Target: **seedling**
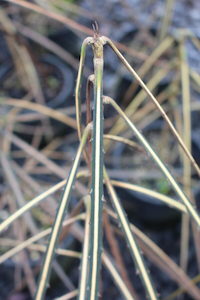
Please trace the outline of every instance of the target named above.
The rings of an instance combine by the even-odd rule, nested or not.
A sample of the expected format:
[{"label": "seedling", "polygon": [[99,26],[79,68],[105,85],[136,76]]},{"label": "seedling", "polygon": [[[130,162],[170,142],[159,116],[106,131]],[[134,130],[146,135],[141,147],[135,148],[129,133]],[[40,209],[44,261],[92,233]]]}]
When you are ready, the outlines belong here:
[{"label": "seedling", "polygon": [[[97,25],[94,26],[94,36],[86,38],[83,42],[81,50],[80,62],[75,93],[76,99],[76,112],[77,128],[80,144],[72,167],[67,180],[60,183],[31,201],[12,215],[0,225],[0,232],[25,212],[56,190],[64,186],[64,191],[59,206],[55,220],[51,230],[49,229],[38,235],[26,241],[26,245],[33,242],[46,235],[50,234],[50,236],[41,272],[35,297],[36,300],[40,300],[45,299],[46,291],[52,266],[54,255],[58,251],[57,246],[59,237],[62,227],[66,225],[67,220],[63,222],[65,214],[67,214],[72,190],[77,175],[78,167],[83,152],[89,171],[89,187],[88,194],[84,197],[85,209],[85,213],[76,216],[73,220],[81,219],[85,219],[85,234],[84,238],[80,276],[79,291],[75,291],[79,300],[97,300],[99,292],[99,284],[101,264],[105,265],[119,289],[125,299],[134,299],[134,297],[126,285],[120,277],[119,273],[111,259],[104,250],[102,243],[103,211],[104,211],[118,222],[121,230],[124,234],[127,244],[127,251],[129,250],[142,281],[148,297],[153,300],[158,298],[151,276],[148,271],[144,259],[137,241],[139,234],[130,223],[127,218],[123,207],[114,189],[114,185],[120,185],[126,189],[128,184],[118,183],[110,179],[104,163],[104,136],[103,129],[104,125],[103,110],[103,105],[111,105],[125,123],[122,125],[121,120],[114,126],[110,135],[107,135],[106,140],[115,138],[119,141],[133,146],[130,140],[114,135],[119,133],[119,126],[124,126],[129,127],[142,145],[153,159],[169,182],[178,196],[182,203],[177,204],[177,202],[169,197],[160,195],[155,193],[156,197],[188,216],[200,227],[200,218],[197,212],[176,181],[159,157],[145,138],[132,122],[129,117],[118,105],[114,100],[107,96],[103,95],[103,80],[104,48],[107,44],[114,51],[124,65],[137,81],[158,109],[170,128],[177,141],[182,149],[185,156],[200,175],[200,170],[186,146],[170,120],[156,99],[138,75],[109,38],[99,35]],[[87,87],[87,123],[85,127],[82,123],[81,102],[81,87],[86,51],[90,45],[93,50],[94,74],[89,75]],[[167,272],[172,273],[175,278],[182,286],[186,285],[191,295],[197,300],[199,296],[199,290],[190,281],[184,273],[182,274],[180,269],[170,261],[169,266],[163,265],[161,260],[160,264]],[[106,185],[113,207],[115,214],[110,210],[104,201],[103,188],[104,183]],[[92,121],[90,117],[91,114],[90,95],[91,88],[94,92],[94,108]],[[164,254],[153,244],[152,249],[160,258]],[[15,254],[26,246],[22,244],[15,250]],[[92,145],[91,156],[91,169],[90,166],[90,136]],[[110,148],[108,141],[105,145],[106,149]],[[133,184],[130,188],[137,189]],[[6,259],[12,254],[7,253]],[[152,242],[146,239],[148,245]],[[180,275],[176,278],[173,273]],[[49,110],[44,112],[49,113]]]}]

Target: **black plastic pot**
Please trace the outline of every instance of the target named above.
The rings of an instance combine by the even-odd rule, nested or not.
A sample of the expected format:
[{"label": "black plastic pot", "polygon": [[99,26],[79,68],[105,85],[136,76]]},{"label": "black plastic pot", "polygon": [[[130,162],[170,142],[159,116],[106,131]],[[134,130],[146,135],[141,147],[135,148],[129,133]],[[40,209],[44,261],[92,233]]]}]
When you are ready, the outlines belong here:
[{"label": "black plastic pot", "polygon": [[121,200],[122,205],[125,209],[130,220],[134,221],[137,220],[152,225],[163,225],[172,223],[179,219],[180,213],[176,210],[169,207],[157,199],[148,195],[133,191],[126,189],[127,190],[117,187],[116,186],[116,190]]},{"label": "black plastic pot", "polygon": [[[153,225],[164,224],[172,222],[179,219],[180,213],[176,210],[171,208],[156,198],[147,195],[142,193],[122,188],[118,187],[115,187],[118,194],[121,200],[121,202],[127,213],[130,219],[134,220],[137,219],[145,223],[151,224]],[[114,151],[114,160],[115,166],[119,169],[125,169],[121,162],[121,158],[126,152],[125,145],[121,144],[121,145],[118,144]],[[137,170],[134,171],[137,172]]]},{"label": "black plastic pot", "polygon": [[[71,67],[54,55],[50,54],[44,54],[40,59],[36,67],[38,71],[39,78],[42,88],[44,96],[45,104],[49,107],[55,109],[67,108],[74,105],[74,98],[75,74]],[[35,128],[41,125],[41,120],[31,120],[33,121],[28,121],[22,124],[27,126],[27,130],[24,130],[22,134],[16,128],[15,133],[28,143],[31,143],[33,134],[31,128]],[[55,136],[65,135],[72,132],[73,129],[58,121],[50,118],[51,130],[52,137]],[[0,68],[0,73],[1,85],[3,85],[4,80],[8,79],[14,67],[12,61],[8,60],[6,63],[2,64]],[[3,90],[8,97],[21,98],[26,94],[21,87],[15,87],[11,89]],[[56,87],[49,84],[48,78],[52,80],[58,82]],[[22,113],[25,114],[34,112],[32,110],[24,109]],[[41,142],[42,147],[47,140],[45,139]]]},{"label": "black plastic pot", "polygon": [[[57,108],[66,107],[74,104],[72,100],[73,96],[72,98],[75,82],[75,75],[70,67],[60,59],[54,55],[50,54],[44,54],[40,60],[40,64],[50,68],[51,69],[51,73],[50,75],[55,77],[56,78],[60,81],[60,86],[57,91],[52,97],[52,95],[48,95],[48,91],[45,91],[45,88],[44,90],[46,101],[47,106],[51,107],[52,108]],[[41,74],[42,78],[41,78],[43,82],[45,78],[45,76]],[[46,89],[47,90],[47,86]]]}]

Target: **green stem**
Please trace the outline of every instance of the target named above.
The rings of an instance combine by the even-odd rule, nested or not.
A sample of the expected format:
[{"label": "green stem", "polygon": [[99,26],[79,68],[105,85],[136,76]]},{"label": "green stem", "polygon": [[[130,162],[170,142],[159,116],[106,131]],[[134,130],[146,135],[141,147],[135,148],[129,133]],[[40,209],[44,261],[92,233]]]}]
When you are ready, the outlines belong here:
[{"label": "green stem", "polygon": [[123,209],[115,191],[110,181],[109,177],[105,168],[104,169],[104,176],[108,191],[110,194],[113,205],[114,208],[118,216],[118,219],[124,233],[129,249],[130,247],[130,252],[134,260],[139,271],[140,276],[143,282],[144,282],[144,286],[148,295],[150,300],[156,300],[157,298],[153,285],[149,276],[148,271],[136,241],[131,231],[131,228],[128,220],[127,219],[124,209]]},{"label": "green stem", "polygon": [[52,228],[51,234],[47,249],[45,256],[43,265],[42,270],[40,276],[38,288],[34,299],[36,300],[40,300],[44,299],[48,283],[48,279],[49,279],[52,262],[55,254],[55,250],[60,232],[62,227],[62,223],[66,210],[68,206],[73,185],[76,174],[79,164],[81,156],[82,151],[87,140],[87,138],[91,129],[91,125],[88,125],[85,130],[73,164],[71,171],[69,175],[63,195],[57,213],[54,224]]},{"label": "green stem", "polygon": [[89,256],[89,243],[90,227],[90,223],[91,203],[91,199],[89,195],[87,195],[84,200],[86,209],[85,228],[84,240],[83,247],[82,255],[81,270],[81,274],[79,282],[79,289],[78,300],[84,300],[86,299],[87,287],[87,281]]},{"label": "green stem", "polygon": [[94,300],[98,299],[98,285],[100,269],[101,259],[102,230],[102,208],[103,186],[103,108],[102,89],[103,67],[103,45],[99,37],[98,39],[94,39],[93,49],[94,53],[94,73],[95,77],[94,84],[94,106],[93,121],[94,125],[93,129],[92,146],[92,173],[91,196],[91,214],[90,247],[90,274],[88,278],[88,294],[87,299]]},{"label": "green stem", "polygon": [[79,67],[76,84],[75,93],[76,112],[77,128],[79,139],[81,139],[82,130],[81,125],[81,102],[80,95],[81,87],[83,72],[84,65],[86,52],[87,45],[90,44],[93,39],[90,37],[89,37],[85,39],[82,44],[81,51]]}]

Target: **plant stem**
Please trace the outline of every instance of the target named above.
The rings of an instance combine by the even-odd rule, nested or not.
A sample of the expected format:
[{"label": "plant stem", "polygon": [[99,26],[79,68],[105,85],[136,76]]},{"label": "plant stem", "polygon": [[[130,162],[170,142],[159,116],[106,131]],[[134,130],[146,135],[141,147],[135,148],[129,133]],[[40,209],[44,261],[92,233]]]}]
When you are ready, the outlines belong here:
[{"label": "plant stem", "polygon": [[123,209],[115,191],[110,181],[109,177],[105,168],[104,169],[104,175],[105,181],[108,191],[110,194],[113,205],[114,208],[118,216],[118,219],[126,238],[129,249],[130,247],[130,252],[136,264],[137,269],[138,267],[139,274],[144,284],[145,289],[148,295],[150,300],[155,300],[157,299],[156,292],[153,286],[146,266],[135,239],[131,231],[130,225],[125,214],[124,209]]},{"label": "plant stem", "polygon": [[79,288],[78,299],[80,300],[84,300],[86,299],[87,287],[88,263],[89,259],[89,245],[90,225],[90,221],[91,215],[90,217],[91,209],[91,199],[89,195],[87,196],[86,196],[84,200],[86,209],[85,228],[84,241],[82,254],[81,273],[80,279],[79,282]]},{"label": "plant stem", "polygon": [[[186,39],[183,37],[180,42],[179,48],[180,56],[181,79],[182,91],[183,113],[183,130],[182,137],[183,135],[183,140],[190,152],[191,150],[191,118],[190,113],[191,115],[190,98],[190,88],[189,71],[184,43]],[[190,223],[189,216],[185,215],[182,215],[181,234],[181,242],[180,261],[180,265],[185,272],[187,269],[189,250]],[[183,156],[183,178],[184,192],[190,200],[192,198],[191,187],[191,163],[187,160],[185,156]]]},{"label": "plant stem", "polygon": [[103,108],[102,89],[103,67],[103,44],[100,38],[94,38],[93,48],[94,56],[94,73],[95,77],[94,82],[94,104],[93,123],[92,152],[92,173],[91,196],[91,214],[90,247],[90,270],[88,278],[88,294],[87,299],[94,300],[98,299],[98,288],[100,268],[101,258],[102,230],[102,208],[103,186]]},{"label": "plant stem", "polygon": [[81,102],[80,95],[81,87],[83,72],[84,65],[86,52],[87,45],[92,41],[92,38],[89,37],[85,39],[82,44],[81,51],[79,67],[77,78],[76,86],[75,91],[76,112],[77,129],[79,138],[80,140],[81,138],[82,131],[81,124]]},{"label": "plant stem", "polygon": [[52,228],[51,234],[44,260],[43,266],[40,277],[39,282],[38,288],[35,296],[35,300],[40,300],[44,299],[48,283],[48,279],[49,279],[52,262],[55,254],[55,250],[62,224],[65,212],[69,203],[71,193],[74,181],[80,160],[82,151],[87,140],[88,135],[91,129],[90,123],[89,126],[87,126],[85,130],[77,152],[75,160],[68,178],[64,192],[57,213],[54,224]]}]

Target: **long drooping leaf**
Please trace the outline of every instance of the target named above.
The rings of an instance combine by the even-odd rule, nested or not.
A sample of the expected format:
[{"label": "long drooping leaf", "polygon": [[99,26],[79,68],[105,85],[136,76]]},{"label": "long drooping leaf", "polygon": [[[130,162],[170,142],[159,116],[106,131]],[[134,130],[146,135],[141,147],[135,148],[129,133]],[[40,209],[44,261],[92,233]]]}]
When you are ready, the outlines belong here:
[{"label": "long drooping leaf", "polygon": [[[0,264],[4,263],[3,262],[17,254],[24,249],[28,247],[39,240],[51,234],[51,228],[47,228],[49,229],[44,230],[41,232],[35,235],[34,235],[28,239],[27,239],[9,250],[5,253],[0,256]],[[69,226],[70,225],[76,221],[85,219],[85,214],[80,214],[75,217],[70,218],[63,222],[63,227]]]},{"label": "long drooping leaf", "polygon": [[0,224],[0,233],[4,230],[18,218],[22,215],[28,211],[33,207],[37,205],[39,202],[43,200],[47,197],[61,188],[66,184],[66,180],[63,180],[43,193],[33,199],[20,208],[12,214]]},{"label": "long drooping leaf", "polygon": [[175,137],[182,148],[185,154],[191,162],[196,170],[199,176],[200,176],[200,169],[190,152],[187,148],[177,131],[161,106],[157,100],[145,84],[137,73],[131,66],[124,57],[114,44],[110,39],[106,37],[102,37],[102,38],[113,50],[119,58],[124,65],[138,82],[143,89],[149,97],[154,103],[167,123],[171,130],[171,131]]},{"label": "long drooping leaf", "polygon": [[50,273],[52,263],[55,252],[55,250],[57,242],[61,228],[65,212],[69,203],[71,193],[78,166],[80,161],[82,151],[87,140],[87,138],[91,129],[91,125],[89,124],[85,130],[79,147],[74,161],[73,166],[69,175],[63,195],[59,206],[54,224],[52,228],[51,234],[46,253],[39,281],[39,283],[35,298],[36,300],[40,300],[44,299]]},{"label": "long drooping leaf", "polygon": [[200,228],[200,218],[197,212],[190,201],[188,199],[179,186],[171,174],[155,152],[144,137],[130,120],[117,104],[114,100],[108,97],[105,97],[105,103],[110,103],[121,116],[140,141],[156,163],[169,181],[173,187],[175,191],[181,199],[188,211],[188,212]]},{"label": "long drooping leaf", "polygon": [[140,186],[125,182],[115,180],[111,180],[111,182],[113,185],[121,188],[130,190],[135,191],[139,193],[153,197],[158,200],[164,203],[170,207],[175,209],[183,213],[188,213],[184,205],[181,203],[170,197],[157,192],[151,190]]},{"label": "long drooping leaf", "polygon": [[118,216],[118,220],[125,235],[128,246],[130,250],[130,252],[134,260],[139,271],[139,274],[144,284],[144,288],[146,289],[147,294],[151,300],[156,300],[157,298],[156,291],[155,291],[150,277],[148,273],[148,271],[139,248],[135,239],[131,231],[131,228],[123,208],[122,207],[115,191],[111,183],[105,168],[104,169],[104,175],[105,181],[108,191],[110,194],[113,206]]},{"label": "long drooping leaf", "polygon": [[[160,248],[146,235],[136,227],[132,224],[130,222],[130,226],[133,233],[137,239],[138,242],[141,248],[144,253],[149,259],[151,261],[156,265],[163,271],[172,279],[179,285],[186,288],[188,292],[193,298],[197,300],[199,299],[200,291],[198,287],[194,284],[181,268]],[[107,207],[106,206],[106,210],[110,216],[112,216],[117,222],[117,215]],[[118,228],[116,231],[119,232]]]}]

